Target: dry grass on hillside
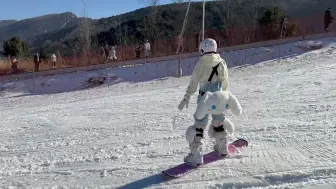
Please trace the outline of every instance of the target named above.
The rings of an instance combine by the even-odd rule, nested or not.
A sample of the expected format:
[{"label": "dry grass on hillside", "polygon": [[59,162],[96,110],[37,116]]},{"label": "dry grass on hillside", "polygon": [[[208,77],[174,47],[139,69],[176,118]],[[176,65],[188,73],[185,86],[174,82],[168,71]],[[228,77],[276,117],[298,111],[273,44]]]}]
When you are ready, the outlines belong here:
[{"label": "dry grass on hillside", "polygon": [[[33,72],[34,70],[34,64],[32,61],[26,60],[22,59],[24,60],[19,60],[18,67],[18,72],[20,73],[29,72]],[[11,64],[8,60],[0,60],[0,76],[3,75],[7,75],[11,74],[12,71]],[[71,67],[68,65],[60,64],[56,64],[56,68],[53,68],[50,61],[46,63],[43,62],[39,64],[39,71],[49,70],[52,69],[56,69],[60,68]]]},{"label": "dry grass on hillside", "polygon": [[[229,29],[229,33],[222,30],[213,29],[205,31],[205,38],[209,37],[215,39],[220,47],[224,47],[240,45],[264,41],[266,40],[279,39],[279,37],[269,37],[274,31],[276,36],[280,34],[277,33],[279,29],[269,31],[270,27],[259,27],[253,28],[240,25]],[[105,64],[104,56],[100,48],[88,53],[84,56],[75,55],[67,57],[59,57],[62,55],[58,55],[57,59],[56,68],[53,68],[49,59],[46,65],[43,61],[39,67],[39,71],[72,67],[76,67],[100,64]],[[320,15],[312,15],[312,16],[287,20],[296,24],[294,32],[285,37],[305,36],[313,34],[326,33],[323,29],[323,23],[320,19]],[[151,55],[154,57],[172,55],[176,54],[178,43],[178,36],[176,36],[168,40],[157,40],[151,43],[152,49]],[[117,62],[135,60],[135,49],[137,45],[133,44],[134,45],[118,46],[116,50]],[[183,52],[185,53],[198,51],[199,36],[194,33],[186,33],[183,39]],[[26,72],[34,72],[34,63],[28,59],[20,59],[18,65],[19,73]],[[0,75],[16,74],[11,72],[11,63],[7,60],[0,60]],[[331,26],[330,31],[336,31],[335,27]],[[142,50],[140,59],[145,58]],[[274,27],[279,25],[277,22],[273,23]]]}]

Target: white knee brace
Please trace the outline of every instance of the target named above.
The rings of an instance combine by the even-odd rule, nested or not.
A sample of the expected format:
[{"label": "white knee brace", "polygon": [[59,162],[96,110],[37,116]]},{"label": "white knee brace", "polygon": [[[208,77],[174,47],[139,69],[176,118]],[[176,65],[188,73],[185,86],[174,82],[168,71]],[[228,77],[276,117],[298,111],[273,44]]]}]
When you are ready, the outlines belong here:
[{"label": "white knee brace", "polygon": [[186,139],[189,143],[193,143],[193,141],[194,143],[196,136],[198,140],[199,138],[199,140],[203,138],[203,131],[205,131],[201,128],[197,127],[194,125],[190,126],[189,126],[186,132]]},{"label": "white knee brace", "polygon": [[211,138],[220,138],[225,137],[229,134],[230,134],[234,133],[235,129],[233,123],[228,119],[223,120],[225,121],[221,121],[213,120],[211,125],[208,131],[208,136]]}]

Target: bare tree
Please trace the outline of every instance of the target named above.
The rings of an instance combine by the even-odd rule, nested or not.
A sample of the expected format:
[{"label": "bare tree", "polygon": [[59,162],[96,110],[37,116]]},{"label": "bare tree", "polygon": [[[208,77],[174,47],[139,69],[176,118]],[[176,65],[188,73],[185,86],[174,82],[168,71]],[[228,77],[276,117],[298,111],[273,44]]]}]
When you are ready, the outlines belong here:
[{"label": "bare tree", "polygon": [[219,15],[223,23],[225,31],[225,36],[228,37],[230,32],[230,28],[231,30],[233,26],[234,27],[235,20],[234,19],[234,15],[237,11],[237,2],[234,0],[218,0],[216,1],[220,1],[223,3],[224,7],[223,9],[219,10]]},{"label": "bare tree", "polygon": [[246,0],[242,1],[232,0],[216,0],[223,3],[224,9],[220,10],[219,9],[219,14],[224,25],[226,37],[230,33],[230,29],[232,29],[236,26],[240,25],[241,26],[245,26],[250,29],[243,31],[248,33],[241,34],[244,36],[244,41],[248,43],[248,42],[252,42],[255,38],[257,28],[258,24],[258,19],[261,6],[265,1],[261,0]]},{"label": "bare tree", "polygon": [[127,36],[128,32],[127,32],[128,30],[127,25],[124,25],[122,28],[122,23],[119,17],[117,17],[116,20],[117,24],[116,25],[116,35],[117,39],[116,43],[119,45],[124,44],[122,45],[127,45],[128,39],[128,34]]},{"label": "bare tree", "polygon": [[[237,26],[245,26],[248,30],[241,30],[241,36],[245,38],[243,39],[246,44],[253,41],[255,37],[258,24],[258,19],[259,13],[261,6],[261,0],[246,0],[242,1],[232,0],[216,0],[222,3],[223,8],[219,10],[219,15],[224,25],[226,38],[228,36],[232,29]],[[231,41],[234,43],[236,42]]]},{"label": "bare tree", "polygon": [[261,0],[248,0],[244,2],[250,6],[244,6],[245,8],[243,16],[242,14],[241,16],[244,23],[242,24],[249,26],[251,26],[252,31],[247,35],[245,35],[245,42],[249,43],[254,41],[253,40],[255,39],[256,31],[258,23],[259,12],[261,7]]},{"label": "bare tree", "polygon": [[89,63],[89,53],[91,50],[91,22],[87,15],[86,8],[86,4],[85,0],[82,0],[84,5],[84,17],[80,25],[79,30],[80,28],[80,33],[78,39],[78,41],[76,47],[77,53],[80,53],[84,59],[83,61],[86,63]]},{"label": "bare tree", "polygon": [[145,18],[144,23],[144,29],[146,33],[145,36],[150,39],[153,44],[153,50],[156,49],[156,41],[163,33],[163,31],[160,31],[158,27],[159,23],[158,14],[158,6],[160,2],[159,0],[140,0],[152,9],[150,15]]}]

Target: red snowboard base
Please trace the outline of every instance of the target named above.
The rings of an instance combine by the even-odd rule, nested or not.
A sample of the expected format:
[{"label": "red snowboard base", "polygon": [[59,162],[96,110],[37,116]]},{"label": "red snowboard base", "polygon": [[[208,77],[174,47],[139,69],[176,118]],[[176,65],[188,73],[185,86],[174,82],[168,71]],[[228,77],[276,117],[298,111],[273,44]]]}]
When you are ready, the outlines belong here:
[{"label": "red snowboard base", "polygon": [[[224,158],[226,157],[224,157],[215,151],[211,151],[213,152],[208,153],[203,156],[203,164],[197,167],[193,167],[193,166],[186,164],[188,163],[183,163],[181,164],[166,170],[162,171],[164,174],[174,178],[178,178],[187,174],[205,165],[216,161]],[[233,142],[228,145],[229,152],[229,156],[230,155],[234,153],[238,150],[242,149],[248,146],[248,142],[245,140],[243,139],[239,139]]]}]

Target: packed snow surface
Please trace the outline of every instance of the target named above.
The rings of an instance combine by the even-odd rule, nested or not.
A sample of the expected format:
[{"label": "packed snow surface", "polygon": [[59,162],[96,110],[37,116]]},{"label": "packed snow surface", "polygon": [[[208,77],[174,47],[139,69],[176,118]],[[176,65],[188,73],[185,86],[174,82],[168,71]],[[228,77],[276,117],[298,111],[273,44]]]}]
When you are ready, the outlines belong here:
[{"label": "packed snow surface", "polygon": [[[336,188],[336,114],[336,47],[335,38],[328,38],[321,49],[294,54],[250,65],[230,68],[230,90],[239,99],[244,113],[238,118],[228,111],[227,116],[236,126],[236,137],[247,139],[250,145],[240,154],[229,159],[218,161],[178,179],[170,179],[162,175],[161,171],[181,163],[188,152],[188,146],[185,137],[185,131],[193,122],[196,94],[192,98],[188,108],[178,112],[177,106],[185,92],[190,76],[186,76],[182,78],[168,77],[154,80],[146,79],[140,82],[131,82],[123,81],[108,85],[75,91],[68,90],[69,86],[75,85],[68,80],[66,92],[54,91],[47,94],[46,89],[38,88],[40,95],[32,96],[31,80],[20,81],[9,83],[2,83],[0,105],[0,188],[7,188],[175,188],[185,188],[238,189],[242,188],[277,189],[283,188],[330,189]],[[57,84],[62,76],[50,76],[43,78],[37,78],[37,87],[41,87],[42,80],[49,87]],[[206,135],[203,148],[206,153],[212,150],[213,143]],[[258,50],[269,53],[277,51],[272,47],[266,51],[264,47]],[[55,77],[54,83],[48,81],[51,77]],[[186,72],[191,74],[192,66]],[[166,69],[166,63],[161,71]]]}]

